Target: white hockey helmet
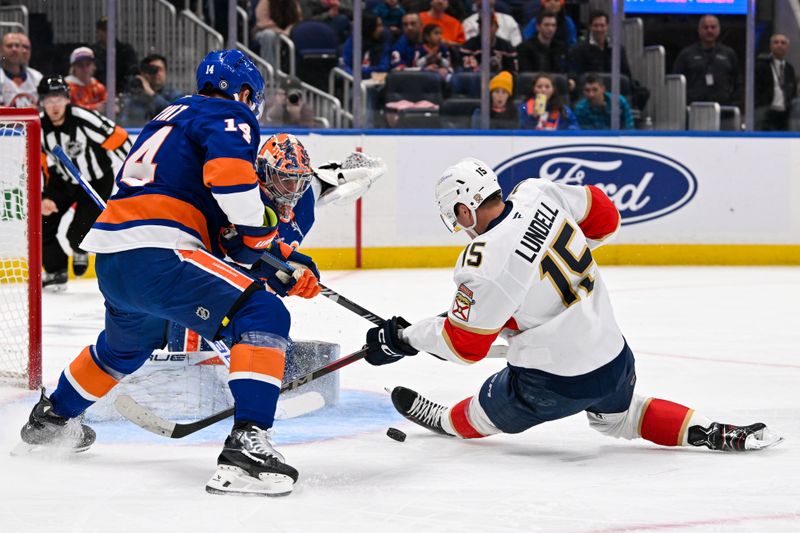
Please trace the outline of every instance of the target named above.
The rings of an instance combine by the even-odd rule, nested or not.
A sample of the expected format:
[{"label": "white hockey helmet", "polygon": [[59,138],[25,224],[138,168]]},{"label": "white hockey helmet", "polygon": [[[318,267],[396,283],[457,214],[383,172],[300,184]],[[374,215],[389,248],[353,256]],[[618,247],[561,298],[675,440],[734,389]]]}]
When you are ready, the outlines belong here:
[{"label": "white hockey helmet", "polygon": [[[476,210],[486,199],[501,190],[496,175],[488,165],[478,159],[469,157],[461,160],[445,170],[436,185],[436,198],[442,220],[449,231],[454,232],[463,229],[468,230],[474,228],[477,221]],[[455,206],[460,203],[467,207],[472,215],[473,223],[470,227],[463,227],[458,223],[455,211]]]}]

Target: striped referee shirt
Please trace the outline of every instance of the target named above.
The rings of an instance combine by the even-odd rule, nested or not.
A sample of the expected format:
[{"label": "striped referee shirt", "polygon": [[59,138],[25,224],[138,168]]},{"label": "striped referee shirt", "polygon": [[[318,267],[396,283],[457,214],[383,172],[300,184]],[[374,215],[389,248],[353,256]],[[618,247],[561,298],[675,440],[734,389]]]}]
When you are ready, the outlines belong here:
[{"label": "striped referee shirt", "polygon": [[45,113],[40,113],[42,131],[43,171],[47,181],[50,177],[50,171],[57,168],[62,179],[75,182],[66,171],[62,170],[51,150],[59,144],[88,181],[93,181],[109,175],[113,178],[114,173],[110,153],[123,162],[131,147],[131,143],[125,130],[97,112],[69,104],[66,108],[64,124],[55,127]]}]

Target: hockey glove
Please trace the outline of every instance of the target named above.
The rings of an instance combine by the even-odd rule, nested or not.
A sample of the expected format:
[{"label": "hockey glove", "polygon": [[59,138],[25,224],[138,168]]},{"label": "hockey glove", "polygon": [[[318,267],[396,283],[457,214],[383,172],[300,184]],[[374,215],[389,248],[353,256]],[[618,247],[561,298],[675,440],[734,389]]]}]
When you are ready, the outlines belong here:
[{"label": "hockey glove", "polygon": [[221,232],[220,244],[227,256],[237,263],[248,266],[252,265],[258,261],[262,253],[269,248],[273,240],[277,235],[278,216],[270,207],[265,207],[265,213],[262,226],[232,225]]},{"label": "hockey glove", "polygon": [[289,245],[279,242],[274,242],[266,252],[287,263],[295,269],[292,275],[274,268],[261,260],[254,266],[252,272],[266,283],[272,291],[280,296],[295,295],[309,299],[318,295],[321,290],[318,284],[320,275],[318,268],[310,257],[297,251]]},{"label": "hockey glove", "polygon": [[368,351],[365,360],[371,364],[377,366],[396,362],[406,356],[414,356],[419,352],[402,339],[401,331],[412,324],[402,317],[393,317],[382,326],[371,328],[367,333],[365,347]]},{"label": "hockey glove", "polygon": [[353,152],[342,162],[330,161],[316,168],[315,172],[321,188],[316,205],[321,206],[333,203],[339,205],[350,204],[367,192],[371,185],[385,174],[387,167],[381,158],[371,157],[359,152]]}]

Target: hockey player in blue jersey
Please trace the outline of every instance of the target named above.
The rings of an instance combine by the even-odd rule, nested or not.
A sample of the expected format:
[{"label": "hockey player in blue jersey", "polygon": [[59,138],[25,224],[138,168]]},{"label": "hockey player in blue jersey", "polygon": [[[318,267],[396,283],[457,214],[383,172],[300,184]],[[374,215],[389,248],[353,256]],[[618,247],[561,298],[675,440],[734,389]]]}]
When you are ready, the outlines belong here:
[{"label": "hockey player in blue jersey", "polygon": [[[236,343],[231,349],[229,385],[236,404],[234,426],[219,457],[217,469],[205,488],[208,492],[265,495],[288,495],[299,475],[272,446],[270,434],[283,373],[290,317],[281,300],[255,280],[270,278],[272,272],[258,260],[265,251],[297,264],[300,276],[271,280],[270,286],[283,283],[278,292],[310,297],[319,292],[317,268],[309,257],[273,242],[277,232],[278,214],[263,202],[254,165],[259,144],[258,116],[264,104],[264,81],[255,66],[238,50],[211,51],[197,68],[197,94],[175,101],[144,128],[117,176],[118,190],[83,242],[82,248],[95,253],[98,283],[106,302],[105,330],[66,367],[49,399],[44,392],[21,432],[23,441],[33,447],[61,446],[83,451],[95,441],[95,433],[79,420],[82,413],[126,376],[137,370],[154,350],[164,346],[167,322],[176,322],[209,338],[233,338]],[[246,273],[242,265],[253,268],[253,274]],[[226,256],[238,265],[222,260]]]}]

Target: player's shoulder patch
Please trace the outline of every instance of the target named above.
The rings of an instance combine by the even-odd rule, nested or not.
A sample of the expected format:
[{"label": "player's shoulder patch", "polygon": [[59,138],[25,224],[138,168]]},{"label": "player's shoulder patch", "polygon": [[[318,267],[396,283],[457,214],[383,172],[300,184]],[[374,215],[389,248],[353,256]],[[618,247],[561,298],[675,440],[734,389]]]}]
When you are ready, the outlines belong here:
[{"label": "player's shoulder patch", "polygon": [[451,310],[454,317],[464,322],[468,322],[472,306],[475,304],[474,293],[465,283],[461,283],[458,287]]}]

